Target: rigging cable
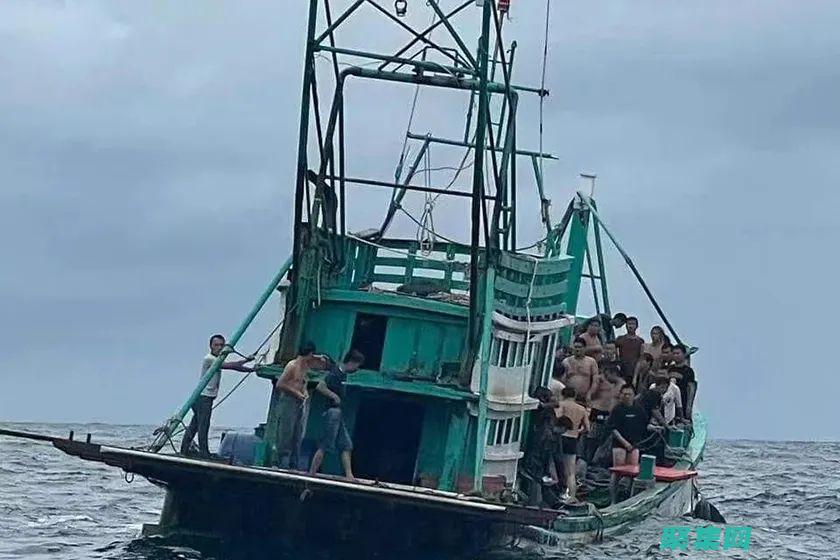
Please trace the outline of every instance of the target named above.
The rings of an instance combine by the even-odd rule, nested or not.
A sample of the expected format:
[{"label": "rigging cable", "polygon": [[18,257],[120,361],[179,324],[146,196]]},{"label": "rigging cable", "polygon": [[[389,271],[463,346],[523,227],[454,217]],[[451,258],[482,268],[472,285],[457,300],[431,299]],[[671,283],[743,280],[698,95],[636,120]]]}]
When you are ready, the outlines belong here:
[{"label": "rigging cable", "polygon": [[547,94],[545,88],[549,35],[550,11],[550,0],[546,0],[545,19],[544,46],[543,50],[539,106],[539,162],[540,180],[543,184],[541,191],[541,212],[543,216],[543,221],[547,219],[548,209],[546,205],[545,191],[543,146],[544,128],[544,100]]},{"label": "rigging cable", "polygon": [[[429,256],[432,252],[436,242],[436,233],[434,229],[434,216],[433,218],[434,202],[431,193],[426,193],[424,207],[417,233],[417,240],[421,253],[425,256]],[[425,161],[424,182],[427,187],[431,185],[431,178],[430,147],[428,147],[424,154]]]}]

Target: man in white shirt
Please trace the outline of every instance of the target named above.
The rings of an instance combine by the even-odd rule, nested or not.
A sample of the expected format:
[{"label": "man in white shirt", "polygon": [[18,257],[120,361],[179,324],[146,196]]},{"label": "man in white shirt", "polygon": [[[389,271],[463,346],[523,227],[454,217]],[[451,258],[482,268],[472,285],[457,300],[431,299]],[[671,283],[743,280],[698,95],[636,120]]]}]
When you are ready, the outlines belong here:
[{"label": "man in white shirt", "polygon": [[[252,358],[223,363],[210,379],[192,406],[193,415],[190,423],[186,430],[182,441],[180,450],[182,454],[187,454],[197,432],[200,454],[206,456],[210,455],[208,444],[208,438],[213,402],[218,394],[222,369],[244,372],[251,372],[255,369],[244,365],[253,360]],[[200,375],[202,378],[221,353],[226,343],[225,339],[222,335],[216,334],[211,337],[209,342],[210,352],[203,358]]]},{"label": "man in white shirt", "polygon": [[[666,424],[670,424],[676,419],[683,417],[682,400],[682,396],[681,391],[674,378],[671,376],[668,387],[662,395],[662,410],[664,419]],[[652,384],[649,388],[653,389],[656,384]]]}]

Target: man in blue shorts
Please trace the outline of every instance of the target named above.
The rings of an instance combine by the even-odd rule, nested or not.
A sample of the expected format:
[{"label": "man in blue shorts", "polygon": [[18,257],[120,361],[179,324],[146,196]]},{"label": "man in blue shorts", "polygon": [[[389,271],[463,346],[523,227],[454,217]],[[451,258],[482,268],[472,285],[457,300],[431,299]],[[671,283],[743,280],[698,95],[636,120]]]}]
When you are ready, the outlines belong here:
[{"label": "man in blue shorts", "polygon": [[332,364],[327,375],[316,387],[316,391],[328,399],[328,408],[323,414],[323,430],[317,451],[313,457],[310,469],[310,474],[316,474],[321,466],[325,453],[339,453],[346,478],[350,480],[354,479],[351,462],[352,442],[344,421],[341,406],[343,400],[345,396],[345,382],[348,374],[355,373],[365,361],[364,355],[357,350],[350,350],[345,356],[342,364]]}]

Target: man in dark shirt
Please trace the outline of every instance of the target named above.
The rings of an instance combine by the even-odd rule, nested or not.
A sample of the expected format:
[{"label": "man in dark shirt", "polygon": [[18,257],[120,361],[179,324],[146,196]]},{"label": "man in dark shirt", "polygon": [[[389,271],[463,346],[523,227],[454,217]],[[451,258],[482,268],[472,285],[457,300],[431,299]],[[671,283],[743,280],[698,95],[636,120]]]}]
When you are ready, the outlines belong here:
[{"label": "man in dark shirt", "polygon": [[625,323],[626,333],[618,337],[615,342],[618,351],[618,355],[621,362],[624,375],[632,377],[635,371],[636,365],[642,354],[644,343],[644,339],[637,335],[638,323],[638,319],[632,316],[627,318]]},{"label": "man in dark shirt", "polygon": [[[645,412],[639,405],[634,403],[634,389],[630,386],[624,386],[620,393],[620,402],[612,411],[607,421],[607,428],[612,432],[613,440],[613,466],[630,465],[637,465],[639,461],[639,455],[638,444],[647,437],[648,418]],[[614,504],[616,499],[618,476],[613,474],[611,480],[611,499]]]},{"label": "man in dark shirt", "polygon": [[364,362],[365,358],[362,353],[357,350],[351,350],[345,356],[342,364],[332,364],[329,371],[323,380],[319,382],[316,391],[328,399],[327,409],[323,414],[323,430],[321,439],[317,450],[313,457],[310,469],[310,474],[316,474],[321,466],[325,453],[339,453],[346,478],[354,481],[351,462],[352,442],[344,422],[341,405],[345,395],[345,382],[348,374],[356,372]]},{"label": "man in dark shirt", "polygon": [[672,348],[671,356],[674,363],[669,368],[669,373],[677,373],[680,375],[674,375],[676,382],[680,389],[682,397],[682,408],[686,419],[691,422],[693,403],[696,392],[697,384],[694,369],[687,363],[687,351],[685,345],[679,344]]}]

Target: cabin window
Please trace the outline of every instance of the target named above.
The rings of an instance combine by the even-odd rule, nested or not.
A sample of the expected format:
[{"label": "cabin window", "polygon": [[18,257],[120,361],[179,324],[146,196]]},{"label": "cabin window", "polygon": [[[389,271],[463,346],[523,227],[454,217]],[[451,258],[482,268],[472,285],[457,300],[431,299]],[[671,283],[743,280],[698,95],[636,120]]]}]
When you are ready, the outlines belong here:
[{"label": "cabin window", "polygon": [[488,421],[488,432],[486,440],[487,446],[498,446],[518,442],[520,439],[521,423],[520,416],[503,420],[497,419],[492,419]]},{"label": "cabin window", "polygon": [[[513,340],[496,335],[492,339],[489,358],[491,364],[502,368],[519,367],[525,366],[529,367],[533,366],[538,383],[543,369],[543,337],[539,335],[532,336],[530,341],[520,340]],[[535,366],[535,362],[539,362],[539,367]]]},{"label": "cabin window", "polygon": [[355,322],[351,346],[354,349],[361,351],[365,357],[365,362],[361,365],[362,369],[371,370],[375,371],[380,369],[387,327],[387,317],[373,314],[358,313]]}]

